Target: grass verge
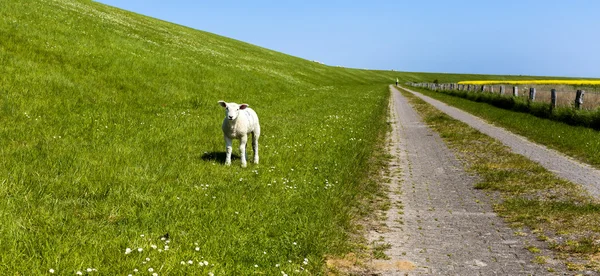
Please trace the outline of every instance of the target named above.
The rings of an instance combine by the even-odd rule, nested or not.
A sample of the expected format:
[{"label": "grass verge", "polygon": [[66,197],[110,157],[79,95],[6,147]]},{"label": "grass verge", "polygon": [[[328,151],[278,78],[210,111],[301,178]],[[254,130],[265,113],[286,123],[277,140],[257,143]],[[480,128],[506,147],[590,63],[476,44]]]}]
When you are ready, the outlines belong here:
[{"label": "grass verge", "polygon": [[402,91],[428,125],[438,132],[470,170],[483,178],[475,187],[499,193],[501,197],[494,207],[496,212],[514,227],[526,226],[543,238],[554,252],[565,261],[570,268],[600,270],[598,259],[600,232],[600,204],[588,196],[579,186],[558,178],[538,164],[520,155],[512,153],[506,146],[459,121],[455,120],[408,92]]},{"label": "grass verge", "polygon": [[414,88],[410,88],[413,90],[446,103],[452,106],[459,108],[496,125],[507,129],[512,132],[523,136],[535,142],[554,149],[597,168],[600,168],[600,132],[589,128],[578,126],[574,126],[563,123],[537,117],[533,115],[529,114],[502,109],[486,103],[470,101],[466,99],[424,89]]},{"label": "grass verge", "polygon": [[440,91],[440,93],[463,98],[473,101],[487,103],[494,106],[508,110],[531,114],[537,117],[564,123],[575,126],[582,126],[598,130],[600,130],[600,109],[592,110],[575,110],[572,106],[566,107],[557,107],[552,109],[550,103],[538,102],[532,102],[523,97],[516,97],[491,93],[485,93],[470,91],[446,90]]}]

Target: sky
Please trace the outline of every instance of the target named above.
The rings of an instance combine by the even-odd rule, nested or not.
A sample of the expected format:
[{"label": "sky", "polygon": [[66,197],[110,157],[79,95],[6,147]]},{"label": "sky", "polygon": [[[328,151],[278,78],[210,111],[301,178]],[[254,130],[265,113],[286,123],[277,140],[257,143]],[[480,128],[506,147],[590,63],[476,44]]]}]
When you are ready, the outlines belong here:
[{"label": "sky", "polygon": [[219,0],[96,0],[102,3],[196,29],[213,33],[306,59],[319,61],[329,65],[357,68],[422,72],[464,73],[588,77],[600,78],[600,1],[592,0],[544,0],[366,0],[349,1],[327,0]]}]

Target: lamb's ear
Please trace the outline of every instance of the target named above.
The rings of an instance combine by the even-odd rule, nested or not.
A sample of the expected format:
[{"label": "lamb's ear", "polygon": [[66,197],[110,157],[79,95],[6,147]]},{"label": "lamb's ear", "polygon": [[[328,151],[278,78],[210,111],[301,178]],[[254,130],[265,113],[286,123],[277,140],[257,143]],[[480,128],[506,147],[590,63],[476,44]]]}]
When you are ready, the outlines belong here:
[{"label": "lamb's ear", "polygon": [[221,100],[217,102],[223,107],[226,107],[227,106],[225,102]]},{"label": "lamb's ear", "polygon": [[241,104],[239,107],[240,110],[242,110],[246,109],[249,105],[247,104]]}]

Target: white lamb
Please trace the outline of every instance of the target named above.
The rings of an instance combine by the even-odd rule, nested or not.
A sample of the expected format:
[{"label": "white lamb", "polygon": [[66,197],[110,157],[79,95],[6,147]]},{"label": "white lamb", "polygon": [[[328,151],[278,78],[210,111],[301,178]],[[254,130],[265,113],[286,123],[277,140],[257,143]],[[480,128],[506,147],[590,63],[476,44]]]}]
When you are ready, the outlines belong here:
[{"label": "white lamb", "polygon": [[225,165],[231,165],[232,139],[240,139],[241,163],[241,167],[246,167],[246,145],[248,138],[248,134],[252,132],[252,146],[254,154],[253,158],[253,162],[259,164],[258,141],[260,134],[260,127],[258,117],[255,111],[248,107],[248,104],[243,104],[239,105],[235,103],[227,103],[223,101],[219,101],[220,105],[225,108],[225,117],[223,121],[222,128],[226,145],[226,156]]}]

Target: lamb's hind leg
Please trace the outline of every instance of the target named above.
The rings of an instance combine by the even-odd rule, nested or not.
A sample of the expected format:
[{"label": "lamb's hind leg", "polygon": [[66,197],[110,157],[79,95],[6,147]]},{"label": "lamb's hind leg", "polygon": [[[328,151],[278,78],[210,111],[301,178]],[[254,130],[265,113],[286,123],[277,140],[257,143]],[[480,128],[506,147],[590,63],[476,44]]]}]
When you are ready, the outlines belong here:
[{"label": "lamb's hind leg", "polygon": [[253,163],[258,164],[259,162],[259,154],[258,141],[260,134],[260,129],[256,129],[252,134],[252,139],[253,157]]}]

